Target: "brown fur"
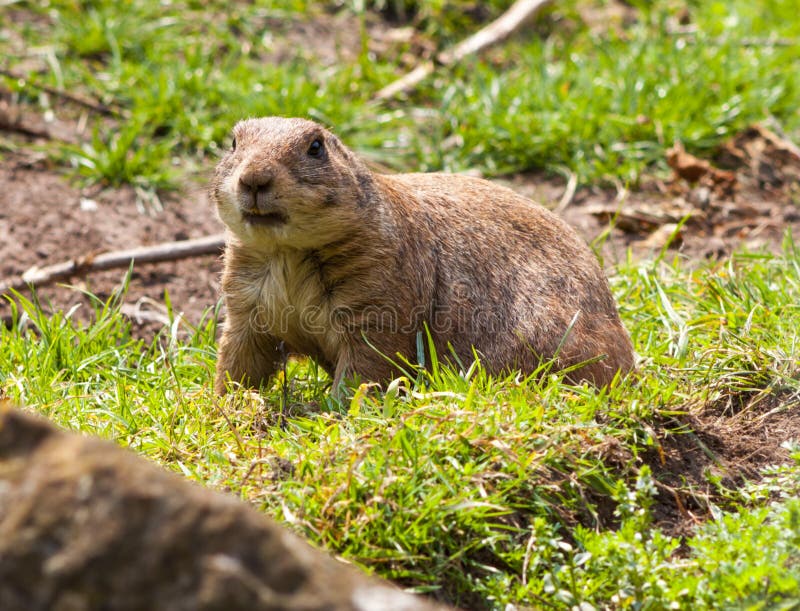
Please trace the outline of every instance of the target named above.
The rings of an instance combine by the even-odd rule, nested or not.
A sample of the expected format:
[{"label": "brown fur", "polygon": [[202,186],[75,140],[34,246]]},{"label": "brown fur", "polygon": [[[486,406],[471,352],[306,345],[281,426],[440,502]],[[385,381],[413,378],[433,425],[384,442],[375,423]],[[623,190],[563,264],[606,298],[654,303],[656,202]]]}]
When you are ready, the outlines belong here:
[{"label": "brown fur", "polygon": [[[300,119],[267,118],[242,121],[234,127],[235,147],[219,162],[210,193],[229,232],[222,286],[228,312],[219,346],[215,391],[224,394],[228,379],[257,387],[275,373],[284,352],[309,355],[334,377],[334,388],[355,374],[364,380],[384,382],[400,373],[385,357],[416,359],[418,334],[428,327],[440,360],[454,352],[465,367],[473,361],[473,346],[487,370],[494,373],[518,369],[529,374],[552,357],[559,369],[598,359],[568,374],[570,379],[606,385],[618,371],[627,372],[633,365],[632,343],[620,320],[606,280],[592,252],[568,225],[544,208],[510,190],[481,179],[445,174],[380,175],[372,172],[332,134],[315,123]],[[315,139],[323,144],[323,155],[313,156],[309,147]]]}]

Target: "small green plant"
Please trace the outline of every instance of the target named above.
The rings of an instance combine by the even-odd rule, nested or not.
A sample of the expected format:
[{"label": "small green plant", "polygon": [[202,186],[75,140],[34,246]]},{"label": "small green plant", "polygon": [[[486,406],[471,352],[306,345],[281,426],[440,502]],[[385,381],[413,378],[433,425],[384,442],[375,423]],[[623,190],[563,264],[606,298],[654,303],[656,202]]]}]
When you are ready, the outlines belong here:
[{"label": "small green plant", "polygon": [[144,126],[130,122],[122,125],[119,129],[102,133],[100,125],[95,128],[91,142],[80,146],[66,146],[64,151],[74,163],[80,175],[100,181],[109,186],[118,186],[125,184],[161,189],[173,187],[175,176],[170,157],[171,147],[168,141],[160,140],[155,145],[146,143],[150,140],[144,132]]}]

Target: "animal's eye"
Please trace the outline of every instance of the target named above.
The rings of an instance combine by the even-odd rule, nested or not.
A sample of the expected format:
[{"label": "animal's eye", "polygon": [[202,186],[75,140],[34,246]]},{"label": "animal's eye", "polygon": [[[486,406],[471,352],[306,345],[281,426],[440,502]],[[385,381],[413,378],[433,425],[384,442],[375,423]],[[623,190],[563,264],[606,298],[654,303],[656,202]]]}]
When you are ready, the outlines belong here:
[{"label": "animal's eye", "polygon": [[319,139],[314,139],[311,143],[308,149],[307,154],[312,157],[321,157],[323,153],[323,142]]},{"label": "animal's eye", "polygon": [[236,138],[237,137],[233,136],[231,146],[231,150],[234,151],[236,150],[237,142],[236,143]]}]

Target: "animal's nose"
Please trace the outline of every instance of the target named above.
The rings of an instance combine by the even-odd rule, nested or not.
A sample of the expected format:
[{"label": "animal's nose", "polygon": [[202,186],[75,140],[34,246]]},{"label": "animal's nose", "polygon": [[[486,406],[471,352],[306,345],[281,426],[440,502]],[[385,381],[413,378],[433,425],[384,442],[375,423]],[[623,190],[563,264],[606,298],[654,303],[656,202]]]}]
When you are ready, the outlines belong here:
[{"label": "animal's nose", "polygon": [[242,173],[239,179],[240,185],[244,190],[253,194],[260,192],[265,192],[269,190],[273,181],[273,174],[268,170],[249,170]]}]

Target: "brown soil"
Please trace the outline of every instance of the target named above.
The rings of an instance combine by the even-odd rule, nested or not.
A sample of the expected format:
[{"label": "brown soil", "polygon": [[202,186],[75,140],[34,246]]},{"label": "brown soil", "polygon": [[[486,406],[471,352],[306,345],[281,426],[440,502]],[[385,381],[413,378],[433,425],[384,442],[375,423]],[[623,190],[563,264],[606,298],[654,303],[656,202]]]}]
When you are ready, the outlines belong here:
[{"label": "brown soil", "polygon": [[[132,188],[97,192],[76,187],[59,171],[23,152],[5,155],[0,171],[0,192],[3,204],[0,208],[0,279],[17,276],[33,266],[41,266],[95,253],[196,237],[220,232],[222,228],[208,202],[204,189],[199,186],[191,187],[181,197],[165,197],[162,210],[147,209]],[[167,290],[176,313],[183,312],[188,322],[197,324],[205,310],[215,305],[218,299],[218,278],[221,267],[216,255],[176,262],[135,268],[125,300],[125,311],[130,312],[134,328],[139,335],[151,335],[165,318],[164,294]],[[102,299],[107,298],[123,281],[127,268],[94,274],[85,279],[76,278],[71,287],[59,286],[42,288],[37,292],[41,301],[66,311],[77,305],[76,316],[85,320],[91,311],[89,298],[80,289],[89,290]],[[0,305],[0,313],[7,321],[11,311],[8,301]]]},{"label": "brown soil", "polygon": [[786,463],[789,459],[789,452],[782,444],[800,438],[800,406],[796,395],[784,393],[755,395],[735,415],[714,405],[707,405],[686,415],[665,419],[659,424],[657,434],[659,446],[642,457],[652,470],[657,482],[658,493],[653,513],[657,524],[666,531],[676,535],[689,535],[695,526],[711,518],[714,506],[724,507],[729,501],[724,492],[710,480],[717,480],[727,490],[736,489],[745,483],[761,481],[764,467]]}]

